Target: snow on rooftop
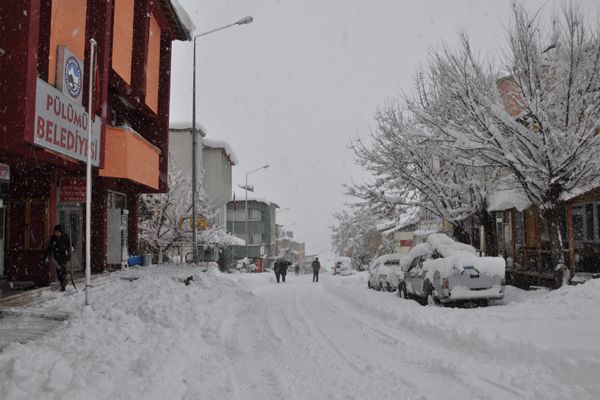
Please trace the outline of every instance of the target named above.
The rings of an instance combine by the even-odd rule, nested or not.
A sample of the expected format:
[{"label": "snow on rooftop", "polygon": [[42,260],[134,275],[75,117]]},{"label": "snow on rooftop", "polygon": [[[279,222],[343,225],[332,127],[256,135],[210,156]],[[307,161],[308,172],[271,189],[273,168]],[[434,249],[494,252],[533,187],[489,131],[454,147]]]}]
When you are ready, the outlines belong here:
[{"label": "snow on rooftop", "polygon": [[205,138],[203,140],[203,145],[206,147],[223,149],[225,153],[230,160],[233,165],[237,165],[239,161],[231,146],[226,142],[222,140],[218,140]]},{"label": "snow on rooftop", "polygon": [[[268,206],[272,206],[276,208],[280,208],[277,204],[270,201],[265,198],[261,197],[256,197],[248,196],[247,200],[249,201],[253,201],[267,204]],[[236,198],[236,202],[240,203],[245,201],[245,197],[243,193],[242,195]]]},{"label": "snow on rooftop", "polygon": [[[192,128],[192,124],[191,122],[183,121],[170,121],[169,125],[169,129],[172,130],[186,130],[190,131]],[[198,130],[201,132],[202,136],[206,136],[207,132],[206,127],[201,124],[200,122],[196,122],[196,130]]]},{"label": "snow on rooftop", "polygon": [[417,223],[418,217],[418,207],[410,207],[395,221],[390,221],[377,225],[377,230],[384,234],[389,234],[393,233],[410,225]]},{"label": "snow on rooftop", "polygon": [[189,33],[191,35],[196,28],[195,24],[192,21],[188,13],[179,2],[179,0],[170,0],[172,6],[179,20]]}]

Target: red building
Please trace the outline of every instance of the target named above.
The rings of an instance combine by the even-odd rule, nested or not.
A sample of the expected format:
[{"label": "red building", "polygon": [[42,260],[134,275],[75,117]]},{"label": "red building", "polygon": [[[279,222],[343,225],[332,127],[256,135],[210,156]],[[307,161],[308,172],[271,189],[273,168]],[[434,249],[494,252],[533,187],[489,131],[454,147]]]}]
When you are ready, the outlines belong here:
[{"label": "red building", "polygon": [[93,106],[94,116],[92,143],[93,174],[92,217],[92,272],[101,272],[111,265],[119,266],[128,253],[136,253],[138,240],[137,203],[139,193],[167,191],[168,133],[172,40],[190,40],[190,33],[182,20],[181,12],[168,0],[21,0],[0,2],[0,132],[0,270],[10,280],[33,281],[42,286],[50,281],[44,261],[46,244],[54,225],[60,222],[69,234],[74,248],[72,262],[75,269],[82,269],[84,264],[85,178],[85,163],[87,140],[87,108],[90,49],[89,38],[97,40],[97,62]]}]

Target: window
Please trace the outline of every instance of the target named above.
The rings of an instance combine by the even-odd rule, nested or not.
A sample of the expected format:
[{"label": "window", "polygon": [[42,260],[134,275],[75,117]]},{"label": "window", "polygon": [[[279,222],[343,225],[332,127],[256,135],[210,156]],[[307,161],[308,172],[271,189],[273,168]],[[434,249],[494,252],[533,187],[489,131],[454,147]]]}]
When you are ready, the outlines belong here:
[{"label": "window", "polygon": [[249,220],[255,221],[259,221],[262,220],[262,214],[260,210],[254,209],[250,209],[249,212]]},{"label": "window", "polygon": [[594,230],[594,208],[593,204],[586,204],[585,206],[586,228],[586,239],[589,240],[593,240],[595,239]]},{"label": "window", "polygon": [[524,228],[524,213],[521,211],[516,211],[515,216],[515,238],[516,244],[520,245],[524,245],[524,239],[525,235]]},{"label": "window", "polygon": [[247,244],[250,245],[257,245],[262,244],[262,234],[250,234],[249,239]]},{"label": "window", "polygon": [[46,231],[48,224],[48,204],[46,200],[40,199],[28,199],[24,200],[15,200],[10,204],[12,221],[8,228],[10,244],[9,245],[12,249],[21,250],[43,250],[46,246]]},{"label": "window", "polygon": [[127,209],[126,204],[126,196],[123,194],[111,191],[108,191],[108,208],[111,209]]},{"label": "window", "polygon": [[600,238],[600,203],[596,202],[592,203],[581,204],[572,207],[572,218],[573,234],[574,240],[581,241],[598,241]]},{"label": "window", "polygon": [[572,207],[572,218],[573,232],[574,240],[580,240],[578,241],[584,240],[584,227],[583,208],[582,206]]}]

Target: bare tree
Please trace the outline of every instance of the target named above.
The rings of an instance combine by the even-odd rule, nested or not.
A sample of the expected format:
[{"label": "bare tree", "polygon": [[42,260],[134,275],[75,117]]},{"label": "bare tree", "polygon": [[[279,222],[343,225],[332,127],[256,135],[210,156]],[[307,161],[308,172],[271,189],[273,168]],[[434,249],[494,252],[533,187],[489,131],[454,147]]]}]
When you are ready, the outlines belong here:
[{"label": "bare tree", "polygon": [[354,208],[349,210],[344,210],[333,215],[337,222],[330,227],[332,234],[332,245],[335,252],[342,256],[347,256],[351,258],[355,267],[359,268],[370,263],[372,259],[376,256],[381,249],[382,244],[386,245],[389,243],[383,243],[381,235],[377,230],[376,223],[377,217],[371,212],[358,208]]},{"label": "bare tree", "polygon": [[456,52],[445,50],[434,55],[430,67],[428,94],[433,100],[433,107],[418,101],[409,102],[409,107],[421,121],[436,130],[450,146],[485,163],[503,168],[515,184],[538,210],[549,226],[553,262],[556,266],[563,261],[561,226],[564,222],[564,199],[598,186],[600,179],[599,151],[600,139],[598,135],[600,98],[600,42],[597,27],[590,33],[586,27],[581,11],[573,3],[564,7],[561,15],[554,20],[550,31],[545,31],[539,21],[539,15],[532,16],[520,5],[513,3],[513,21],[508,34],[508,49],[503,60],[508,76],[502,79],[473,54],[467,37],[463,36],[462,47]]},{"label": "bare tree", "polygon": [[[464,225],[465,219],[472,217],[481,222],[488,231],[493,232],[493,222],[487,212],[486,198],[492,184],[497,177],[497,168],[482,163],[476,159],[465,157],[463,153],[451,146],[438,134],[437,130],[420,121],[404,102],[398,102],[377,112],[375,118],[377,126],[368,145],[361,140],[357,140],[352,147],[357,158],[357,163],[371,173],[374,178],[371,182],[354,185],[348,188],[348,193],[362,199],[381,214],[390,217],[403,213],[406,208],[421,207],[453,225],[453,235],[463,241],[472,241]],[[420,74],[417,78],[417,87],[422,91],[425,84]],[[489,240],[487,251],[493,254],[493,242]],[[421,104],[425,106],[426,101],[423,97]]]},{"label": "bare tree", "polygon": [[[187,225],[191,222],[189,218],[191,211],[191,179],[177,164],[173,157],[169,153],[169,193],[146,194],[139,196],[139,204],[140,214],[139,229],[140,247],[142,251],[151,253],[155,256],[165,254],[180,244],[191,244],[190,229]],[[200,209],[206,211],[206,205],[200,196]]]}]

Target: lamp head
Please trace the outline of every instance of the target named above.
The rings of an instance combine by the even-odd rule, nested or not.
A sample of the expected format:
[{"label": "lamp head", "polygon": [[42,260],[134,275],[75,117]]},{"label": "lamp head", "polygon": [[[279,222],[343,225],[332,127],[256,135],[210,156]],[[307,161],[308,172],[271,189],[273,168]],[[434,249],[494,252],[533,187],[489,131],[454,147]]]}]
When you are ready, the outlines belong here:
[{"label": "lamp head", "polygon": [[248,24],[253,22],[253,18],[252,16],[248,16],[246,17],[245,17],[236,22],[235,24],[239,25]]}]

